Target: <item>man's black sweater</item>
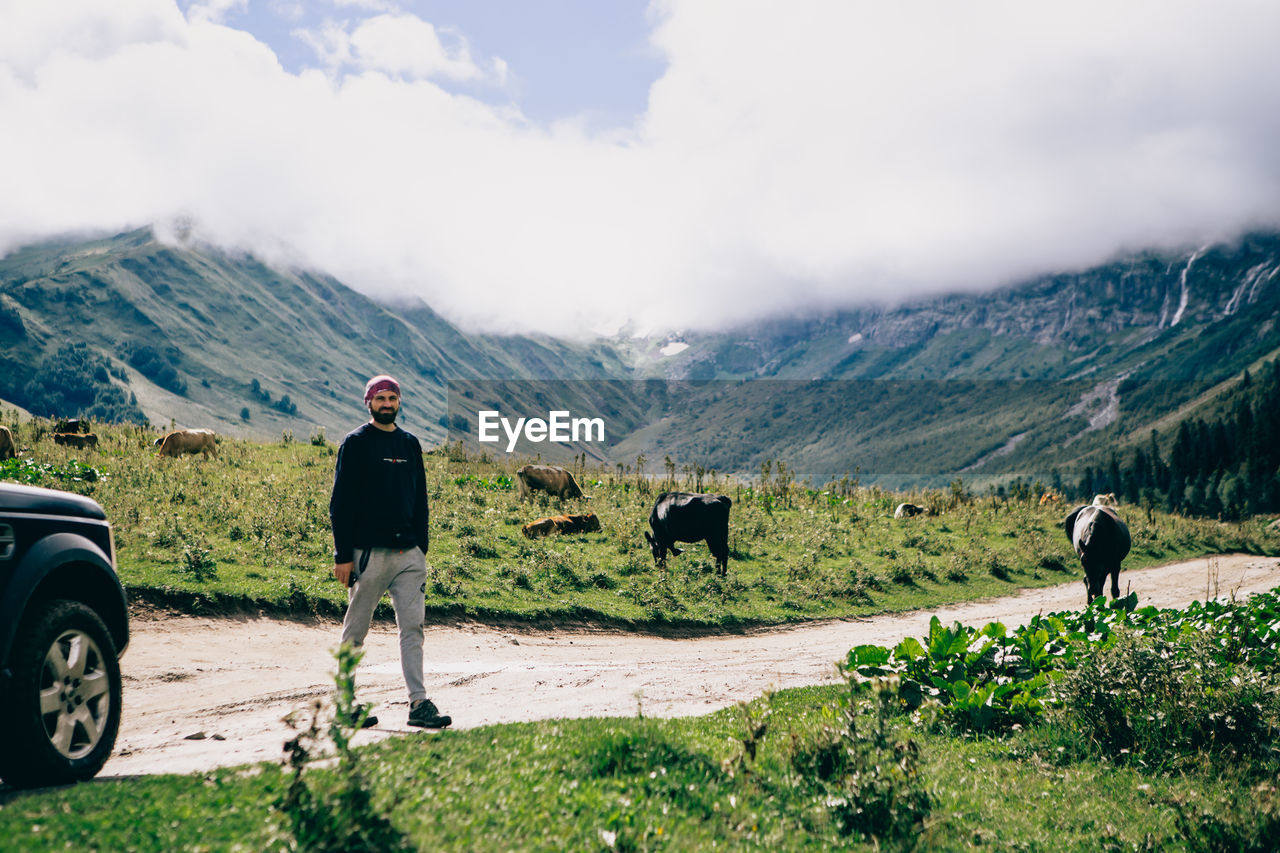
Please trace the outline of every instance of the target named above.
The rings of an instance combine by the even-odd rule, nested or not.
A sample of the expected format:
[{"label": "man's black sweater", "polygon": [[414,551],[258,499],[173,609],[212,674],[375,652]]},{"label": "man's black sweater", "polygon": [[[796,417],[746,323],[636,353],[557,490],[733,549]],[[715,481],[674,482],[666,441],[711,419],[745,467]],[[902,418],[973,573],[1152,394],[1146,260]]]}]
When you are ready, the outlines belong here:
[{"label": "man's black sweater", "polygon": [[334,563],[351,562],[354,548],[388,547],[405,548],[415,545],[425,553],[428,547],[428,504],[421,447],[414,436],[398,427],[389,432],[366,423],[345,437],[339,449],[330,504],[330,515],[335,544]]}]

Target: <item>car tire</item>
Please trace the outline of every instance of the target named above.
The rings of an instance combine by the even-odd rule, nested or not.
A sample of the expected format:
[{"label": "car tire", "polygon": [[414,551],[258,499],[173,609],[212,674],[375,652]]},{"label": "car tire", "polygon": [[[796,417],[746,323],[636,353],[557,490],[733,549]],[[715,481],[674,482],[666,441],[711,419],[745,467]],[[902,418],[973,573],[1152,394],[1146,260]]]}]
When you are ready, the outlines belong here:
[{"label": "car tire", "polygon": [[92,778],[108,759],[114,746],[121,717],[121,678],[117,653],[112,637],[101,618],[89,607],[79,601],[57,600],[39,605],[25,620],[12,661],[13,693],[0,706],[6,749],[0,751],[0,775],[8,784],[25,787],[71,783]]}]

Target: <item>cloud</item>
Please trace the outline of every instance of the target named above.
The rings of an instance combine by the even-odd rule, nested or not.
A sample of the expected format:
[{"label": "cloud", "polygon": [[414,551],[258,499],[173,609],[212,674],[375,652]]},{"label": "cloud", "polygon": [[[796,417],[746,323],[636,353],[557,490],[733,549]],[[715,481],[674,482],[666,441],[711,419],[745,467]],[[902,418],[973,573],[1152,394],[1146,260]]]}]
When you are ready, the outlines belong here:
[{"label": "cloud", "polygon": [[295,34],[312,47],[323,65],[332,71],[379,72],[408,80],[439,78],[460,81],[491,79],[498,86],[504,82],[506,67],[500,59],[493,62],[490,73],[484,70],[473,61],[466,38],[456,37],[452,46],[446,47],[434,26],[411,13],[378,14],[356,22],[326,20],[319,29],[300,29]]},{"label": "cloud", "polygon": [[[328,271],[376,297],[420,299],[467,326],[573,334],[630,320],[645,328],[712,326],[769,314],[1002,284],[1023,276],[1098,263],[1125,249],[1204,242],[1254,227],[1280,227],[1280,60],[1269,41],[1280,28],[1280,7],[1265,0],[1082,2],[1068,4],[912,2],[659,0],[651,7],[652,42],[668,63],[635,124],[602,132],[573,121],[538,127],[501,95],[502,58],[476,60],[465,37],[398,10],[308,31],[324,57],[317,69],[288,74],[268,47],[245,33],[159,0],[0,2],[0,252],[44,234],[191,219],[204,239]],[[479,78],[494,85],[490,103],[457,87]]]}]

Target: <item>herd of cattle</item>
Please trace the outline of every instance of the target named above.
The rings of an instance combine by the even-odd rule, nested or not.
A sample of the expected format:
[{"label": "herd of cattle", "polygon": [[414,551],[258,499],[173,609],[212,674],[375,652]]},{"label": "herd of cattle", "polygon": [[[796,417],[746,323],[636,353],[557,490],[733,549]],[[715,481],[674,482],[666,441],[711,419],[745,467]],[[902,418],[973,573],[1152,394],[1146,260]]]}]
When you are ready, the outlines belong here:
[{"label": "herd of cattle", "polygon": [[[733,502],[728,496],[682,492],[663,492],[657,497],[649,517],[650,530],[644,532],[656,564],[664,568],[668,553],[678,556],[683,552],[675,544],[705,541],[721,577],[727,574],[729,513]],[[1111,597],[1119,597],[1118,579],[1121,563],[1132,547],[1129,530],[1116,512],[1114,495],[1097,495],[1092,504],[1077,506],[1062,523],[1084,570],[1088,603],[1103,594],[1106,577],[1111,576]],[[525,465],[516,472],[519,499],[523,501],[538,491],[562,499],[586,498],[570,471],[556,466]],[[215,432],[205,429],[175,430],[154,440],[160,457],[173,457],[195,453],[217,457]],[[524,536],[533,540],[553,534],[569,534],[599,531],[602,527],[595,513],[555,515],[533,521],[521,527]],[[79,448],[96,448],[97,438],[81,421],[58,421],[52,437],[57,444]],[[0,425],[0,461],[14,457],[17,449],[10,430]],[[893,517],[900,519],[929,514],[925,507],[905,502],[897,507]]]},{"label": "herd of cattle", "polygon": [[[217,456],[216,434],[210,429],[184,429],[173,431],[156,439],[153,444],[159,448],[158,455],[162,457],[177,457],[187,453],[201,453],[206,457]],[[97,449],[99,436],[90,431],[88,423],[78,419],[68,419],[55,422],[51,438],[55,444],[76,449]],[[6,426],[0,426],[0,461],[16,457],[18,449],[11,431]]]},{"label": "herd of cattle", "polygon": [[[674,544],[705,541],[721,577],[727,574],[728,553],[728,523],[732,501],[728,496],[683,492],[663,492],[657,497],[649,517],[650,530],[644,532],[656,564],[665,567],[667,554],[680,555],[683,551]],[[1119,597],[1118,579],[1121,563],[1131,548],[1130,532],[1114,509],[1115,495],[1096,495],[1093,504],[1077,506],[1063,521],[1064,530],[1080,561],[1085,574],[1086,604],[1102,595],[1106,576],[1111,576],[1111,598]],[[518,492],[522,501],[538,490],[562,499],[584,497],[571,472],[557,466],[527,465],[517,470]],[[580,515],[560,515],[539,519],[523,526],[522,531],[527,538],[534,539],[556,533],[580,533],[600,530],[600,523],[594,512]],[[903,519],[930,514],[927,507],[903,502],[895,509],[894,519]],[[1061,499],[1054,493],[1052,501],[1040,501],[1043,506]]]}]

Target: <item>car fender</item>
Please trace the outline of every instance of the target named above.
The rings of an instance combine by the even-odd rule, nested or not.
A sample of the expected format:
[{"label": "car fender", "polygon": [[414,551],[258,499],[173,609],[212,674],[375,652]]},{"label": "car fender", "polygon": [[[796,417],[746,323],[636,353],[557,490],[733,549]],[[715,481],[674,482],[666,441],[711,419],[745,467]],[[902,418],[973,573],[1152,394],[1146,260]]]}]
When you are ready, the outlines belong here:
[{"label": "car fender", "polygon": [[68,566],[75,565],[82,576],[75,589],[57,596],[85,601],[96,610],[107,625],[117,646],[117,653],[122,652],[128,641],[127,603],[110,558],[99,546],[84,536],[69,532],[58,532],[44,537],[26,552],[14,569],[0,605],[0,663],[7,669],[10,652],[24,612],[44,581]]}]

